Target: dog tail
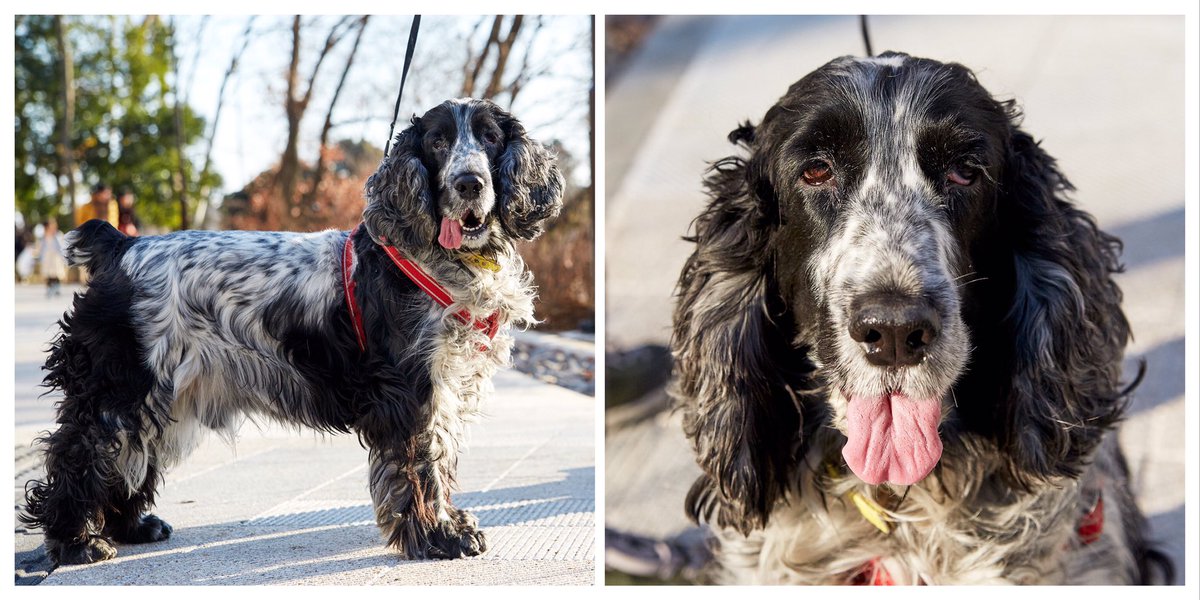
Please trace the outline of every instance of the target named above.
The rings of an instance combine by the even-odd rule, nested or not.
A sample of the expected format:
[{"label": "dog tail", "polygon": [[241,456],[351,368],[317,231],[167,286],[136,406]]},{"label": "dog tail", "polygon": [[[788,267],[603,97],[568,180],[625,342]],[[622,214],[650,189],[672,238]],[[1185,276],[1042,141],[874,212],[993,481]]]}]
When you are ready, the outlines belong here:
[{"label": "dog tail", "polygon": [[104,220],[92,219],[66,234],[65,239],[66,246],[65,255],[69,265],[84,267],[92,272],[103,270],[115,263],[123,253],[123,247],[132,240]]}]

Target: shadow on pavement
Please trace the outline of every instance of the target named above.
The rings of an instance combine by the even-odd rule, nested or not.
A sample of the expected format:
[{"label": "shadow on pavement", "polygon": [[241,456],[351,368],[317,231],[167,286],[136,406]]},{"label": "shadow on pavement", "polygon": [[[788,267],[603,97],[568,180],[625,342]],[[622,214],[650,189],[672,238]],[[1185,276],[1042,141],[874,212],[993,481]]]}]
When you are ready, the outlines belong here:
[{"label": "shadow on pavement", "polygon": [[[396,566],[439,561],[403,561],[384,546],[369,503],[359,505],[270,516],[250,520],[176,529],[172,539],[158,544],[118,546],[119,557],[111,561],[83,567],[70,567],[52,582],[81,579],[86,572],[86,584],[148,585],[313,583],[312,579],[329,578],[315,583],[363,584]],[[489,551],[482,558],[503,558],[515,551],[527,552],[521,534],[510,530],[525,526],[537,531],[565,525],[592,526],[595,502],[590,492],[594,478],[594,466],[563,470],[563,478],[552,482],[455,494],[456,505],[474,512],[489,535]],[[28,585],[40,582],[34,570],[45,561],[43,546],[17,555],[17,566],[27,565]],[[554,541],[550,535],[540,536],[538,542]],[[529,560],[545,560],[541,553]]]},{"label": "shadow on pavement", "polygon": [[1124,241],[1124,248],[1121,257],[1127,271],[1161,260],[1183,257],[1185,252],[1185,210],[1181,204],[1178,208],[1156,215],[1130,222],[1106,231]]},{"label": "shadow on pavement", "polygon": [[1132,392],[1133,403],[1128,412],[1128,416],[1149,410],[1183,397],[1185,393],[1185,338],[1181,336],[1154,346],[1142,354],[1126,356],[1124,368],[1127,380],[1131,380],[1137,370],[1138,361],[1143,358],[1146,363],[1146,373],[1140,385]]},{"label": "shadow on pavement", "polygon": [[1150,528],[1150,540],[1174,562],[1175,580],[1173,584],[1184,585],[1185,555],[1185,525],[1184,506],[1180,505],[1172,510],[1148,516]]}]

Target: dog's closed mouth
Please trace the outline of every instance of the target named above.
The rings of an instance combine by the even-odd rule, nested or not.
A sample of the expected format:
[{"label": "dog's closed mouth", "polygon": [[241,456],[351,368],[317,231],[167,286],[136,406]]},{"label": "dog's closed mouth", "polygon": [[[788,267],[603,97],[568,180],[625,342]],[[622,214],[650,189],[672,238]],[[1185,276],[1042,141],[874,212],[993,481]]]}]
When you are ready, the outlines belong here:
[{"label": "dog's closed mouth", "polygon": [[849,401],[847,416],[847,441],[842,453],[850,469],[862,480],[873,485],[885,482],[907,486],[925,478],[941,458],[942,444],[938,431],[941,415],[941,403],[935,398],[914,398],[898,392],[872,397],[846,396]]}]

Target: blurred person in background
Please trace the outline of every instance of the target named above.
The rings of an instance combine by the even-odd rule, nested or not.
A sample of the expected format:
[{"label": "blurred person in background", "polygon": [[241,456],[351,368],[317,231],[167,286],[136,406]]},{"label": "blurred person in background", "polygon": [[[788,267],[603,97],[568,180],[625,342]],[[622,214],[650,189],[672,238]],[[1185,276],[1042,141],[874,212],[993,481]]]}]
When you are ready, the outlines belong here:
[{"label": "blurred person in background", "polygon": [[15,249],[17,282],[21,282],[29,278],[33,273],[35,260],[32,246],[29,242],[28,236],[23,215],[18,211],[15,216]]},{"label": "blurred person in background", "polygon": [[56,219],[50,218],[43,224],[44,232],[41,242],[38,247],[38,258],[42,275],[45,279],[47,287],[47,298],[61,295],[61,281],[66,278],[67,265],[64,253],[65,245],[62,233],[58,229]]},{"label": "blurred person in background", "polygon": [[140,225],[140,221],[137,217],[134,207],[134,194],[130,188],[126,187],[121,190],[118,199],[117,205],[118,209],[118,222],[117,229],[128,236],[137,236]]},{"label": "blurred person in background", "polygon": [[92,219],[99,219],[106,220],[115,227],[119,225],[119,210],[117,204],[113,202],[113,196],[111,188],[103,183],[98,183],[91,189],[91,198],[89,203],[78,208],[76,212],[75,226],[79,226]]}]

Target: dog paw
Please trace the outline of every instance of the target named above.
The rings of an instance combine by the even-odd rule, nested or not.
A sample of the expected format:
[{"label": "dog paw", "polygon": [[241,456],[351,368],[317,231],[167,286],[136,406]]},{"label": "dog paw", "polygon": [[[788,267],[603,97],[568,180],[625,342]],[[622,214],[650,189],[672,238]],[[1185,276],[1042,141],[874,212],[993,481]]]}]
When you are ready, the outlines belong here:
[{"label": "dog paw", "polygon": [[453,521],[442,521],[430,534],[428,539],[429,545],[426,554],[428,558],[441,559],[450,559],[476,556],[485,552],[487,548],[486,540],[483,532],[477,528],[477,522],[473,515],[461,511]]},{"label": "dog paw", "polygon": [[58,546],[55,558],[59,564],[88,564],[111,559],[117,556],[117,551],[110,541],[100,536],[91,536],[83,543],[64,543]]},{"label": "dog paw", "polygon": [[155,515],[149,514],[142,517],[137,525],[129,530],[119,535],[114,535],[115,539],[122,543],[135,544],[157,542],[169,539],[173,529],[170,525]]}]

